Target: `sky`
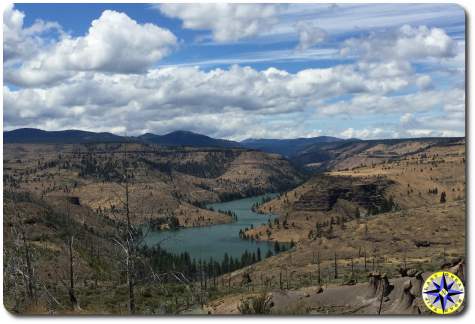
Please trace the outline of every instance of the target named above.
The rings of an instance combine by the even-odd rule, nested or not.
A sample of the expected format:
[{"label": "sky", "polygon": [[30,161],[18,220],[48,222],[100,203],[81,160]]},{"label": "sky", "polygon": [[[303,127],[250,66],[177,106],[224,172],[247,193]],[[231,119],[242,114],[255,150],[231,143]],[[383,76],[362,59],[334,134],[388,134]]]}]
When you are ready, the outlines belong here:
[{"label": "sky", "polygon": [[369,139],[439,136],[465,136],[465,14],[461,6],[451,4],[215,4],[8,4],[3,16],[4,130],[30,127],[52,130],[74,129],[132,135],[147,133],[163,134],[177,130],[186,130],[218,138],[241,140],[249,138],[288,138],[322,136]]}]

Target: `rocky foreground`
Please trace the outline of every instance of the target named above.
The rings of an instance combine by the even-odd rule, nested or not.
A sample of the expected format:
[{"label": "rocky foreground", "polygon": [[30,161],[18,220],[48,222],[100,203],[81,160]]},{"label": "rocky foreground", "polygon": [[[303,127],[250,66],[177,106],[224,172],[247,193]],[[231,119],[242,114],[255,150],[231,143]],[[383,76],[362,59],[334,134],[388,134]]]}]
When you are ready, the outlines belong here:
[{"label": "rocky foreground", "polygon": [[[369,273],[367,283],[323,287],[319,286],[311,286],[293,290],[274,290],[262,293],[253,293],[230,295],[207,304],[204,309],[208,314],[260,314],[283,315],[326,314],[337,314],[341,315],[354,314],[383,315],[398,314],[420,314],[429,313],[422,300],[422,285],[431,272],[423,272],[412,269],[401,271],[401,277],[389,278],[385,273],[373,272]],[[453,264],[444,264],[442,269],[455,273],[464,281],[465,264],[463,260],[458,260]]]}]

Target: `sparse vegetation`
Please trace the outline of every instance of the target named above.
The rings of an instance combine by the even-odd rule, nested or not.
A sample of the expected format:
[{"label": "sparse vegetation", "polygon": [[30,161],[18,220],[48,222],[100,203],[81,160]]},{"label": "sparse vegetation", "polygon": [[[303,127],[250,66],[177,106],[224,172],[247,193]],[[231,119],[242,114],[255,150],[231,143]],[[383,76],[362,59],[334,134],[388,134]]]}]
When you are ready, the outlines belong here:
[{"label": "sparse vegetation", "polygon": [[[334,161],[328,173],[315,175],[300,185],[301,177],[286,161],[265,154],[236,149],[213,150],[168,148],[158,151],[152,146],[130,145],[129,157],[123,162],[123,146],[118,143],[54,147],[42,145],[16,145],[5,148],[4,207],[4,294],[7,308],[16,313],[94,314],[99,313],[176,314],[199,310],[220,313],[232,305],[233,311],[245,314],[301,314],[342,311],[337,309],[314,307],[306,302],[289,301],[289,308],[274,304],[274,295],[285,296],[289,290],[298,297],[323,293],[329,289],[345,289],[368,283],[368,272],[385,273],[390,279],[400,274],[400,270],[432,271],[465,255],[463,234],[455,237],[446,228],[464,234],[465,195],[464,146],[412,145],[409,150],[400,144],[371,153],[371,162],[360,163],[365,152]],[[226,253],[222,260],[193,258],[189,253],[172,254],[159,246],[151,247],[139,243],[149,230],[173,230],[236,221],[234,211],[206,207],[210,202],[284,190],[273,199],[265,197],[251,208],[261,214],[272,213],[278,215],[274,220],[263,216],[262,226],[248,226],[237,233],[241,239],[253,241],[270,240],[272,251],[250,250],[235,258]],[[421,229],[415,238],[414,228]],[[127,223],[127,208],[131,219]],[[128,174],[124,180],[124,167]]]}]

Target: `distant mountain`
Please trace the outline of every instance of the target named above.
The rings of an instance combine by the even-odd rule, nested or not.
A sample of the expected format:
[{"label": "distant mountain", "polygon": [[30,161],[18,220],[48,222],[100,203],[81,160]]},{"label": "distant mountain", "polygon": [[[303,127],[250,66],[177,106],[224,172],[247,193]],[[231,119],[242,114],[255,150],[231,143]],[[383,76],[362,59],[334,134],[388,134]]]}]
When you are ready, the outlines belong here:
[{"label": "distant mountain", "polygon": [[3,139],[4,143],[14,143],[37,144],[73,144],[97,142],[118,142],[125,141],[125,138],[120,136],[105,132],[99,133],[77,130],[47,131],[31,128],[21,128],[21,129],[3,132]]},{"label": "distant mountain", "polygon": [[287,157],[291,157],[297,154],[302,151],[307,147],[315,144],[324,143],[330,143],[343,141],[344,140],[335,137],[325,136],[321,136],[317,137],[306,138],[286,139],[247,139],[239,143],[245,147],[260,150],[271,153],[277,153]]},{"label": "distant mountain", "polygon": [[149,133],[135,137],[127,137],[116,135],[109,133],[99,133],[76,130],[47,131],[31,128],[23,128],[4,132],[4,143],[45,144],[70,144],[91,143],[130,142],[141,142],[157,144],[167,146],[215,147],[240,147],[241,145],[237,142],[213,138],[203,135],[185,131],[177,131],[162,135],[157,135]]},{"label": "distant mountain", "polygon": [[208,136],[187,131],[176,131],[163,135],[157,135],[149,133],[142,135],[137,137],[140,141],[162,145],[167,146],[180,146],[203,147],[240,147],[241,145],[237,142],[227,140],[219,139],[212,138]]}]

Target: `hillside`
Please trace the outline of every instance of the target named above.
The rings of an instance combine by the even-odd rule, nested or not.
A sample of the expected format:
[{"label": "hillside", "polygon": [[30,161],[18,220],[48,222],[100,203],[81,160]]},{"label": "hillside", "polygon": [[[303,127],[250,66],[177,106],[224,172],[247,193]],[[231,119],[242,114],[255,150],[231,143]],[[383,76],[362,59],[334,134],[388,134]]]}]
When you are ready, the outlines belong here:
[{"label": "hillside", "polygon": [[280,154],[287,157],[291,157],[305,150],[306,148],[315,144],[330,143],[344,141],[338,138],[327,136],[318,136],[320,137],[307,138],[285,139],[247,139],[240,142],[242,146],[249,148],[260,150],[265,152],[274,153]]},{"label": "hillside", "polygon": [[[82,310],[75,309],[74,313],[120,313],[126,310],[127,292],[120,241],[126,217],[124,205],[126,183],[133,225],[142,229],[135,234],[140,238],[147,225],[156,229],[205,226],[233,222],[232,214],[205,208],[204,204],[273,192],[280,192],[274,199],[264,199],[252,208],[264,214],[262,224],[243,230],[241,239],[273,242],[273,252],[255,257],[244,254],[240,260],[202,263],[191,259],[189,254],[172,255],[157,247],[138,251],[136,294],[138,313],[223,314],[246,312],[246,301],[262,298],[268,301],[270,314],[336,314],[347,313],[370,314],[412,314],[427,311],[421,305],[420,286],[422,279],[433,271],[450,268],[464,279],[466,229],[465,170],[465,139],[417,139],[396,141],[359,141],[321,144],[336,158],[325,161],[326,172],[303,176],[283,156],[244,148],[216,148],[170,147],[149,143],[25,144],[4,144],[4,232],[8,264],[19,264],[28,269],[15,247],[31,250],[34,257],[36,287],[40,287],[43,304],[20,303],[20,312],[43,313],[52,309],[62,315],[73,311],[54,302],[47,293],[69,306],[67,284],[57,285],[68,278],[68,235],[75,234],[74,262],[77,273],[76,294],[81,302]],[[14,294],[7,294],[8,309],[16,309]],[[278,215],[271,222],[266,213]]]},{"label": "hillside", "polygon": [[[299,241],[294,249],[266,259],[256,264],[233,273],[226,277],[240,294],[227,296],[214,300],[207,305],[213,314],[238,313],[243,299],[257,297],[262,290],[272,302],[271,313],[276,314],[290,313],[299,315],[310,314],[377,314],[384,282],[378,281],[384,278],[388,279],[387,287],[396,291],[388,290],[382,304],[382,314],[408,314],[429,313],[428,309],[423,306],[420,288],[425,278],[435,271],[448,268],[463,279],[465,271],[464,264],[466,235],[465,226],[465,205],[463,201],[454,201],[449,203],[417,208],[348,221],[343,224],[335,224],[331,233],[326,228],[321,236]],[[243,278],[249,276],[252,281],[251,285],[243,286]],[[249,292],[245,287],[257,293]]]},{"label": "hillside", "polygon": [[[417,140],[412,142],[406,141],[390,145],[391,152],[384,154],[370,155],[374,152],[387,149],[380,144],[372,146],[351,156],[347,154],[344,158],[331,163],[335,169],[322,175],[315,175],[298,187],[283,194],[278,198],[259,206],[259,211],[277,213],[290,224],[294,223],[296,228],[286,231],[274,229],[271,237],[275,236],[278,240],[302,239],[309,234],[304,229],[315,229],[315,222],[328,222],[333,218],[354,219],[356,214],[361,217],[393,209],[405,209],[420,207],[429,207],[439,202],[441,193],[445,193],[447,201],[457,201],[465,199],[465,144],[463,140],[451,141],[442,138],[439,142],[433,139],[422,144]],[[350,165],[356,165],[352,169],[346,169]],[[371,160],[372,164],[364,164]],[[262,234],[266,231],[261,229]],[[284,235],[285,239],[279,235]]]},{"label": "hillside", "polygon": [[[40,196],[59,196],[77,197],[81,203],[108,217],[115,218],[121,215],[116,215],[115,208],[120,205],[125,158],[130,179],[131,205],[148,211],[140,215],[149,215],[148,218],[177,218],[182,226],[198,226],[231,221],[228,216],[200,208],[205,202],[213,202],[284,190],[292,187],[302,181],[302,177],[287,161],[276,155],[241,149],[225,149],[163,148],[155,144],[127,144],[126,158],[124,156],[125,144],[52,145],[8,144],[4,145],[4,183],[6,188],[34,193]],[[144,219],[135,219],[138,223]]]},{"label": "hillside", "polygon": [[[264,291],[272,313],[290,312],[297,314],[345,313],[376,314],[380,306],[382,314],[429,312],[423,307],[419,286],[431,272],[448,268],[464,279],[466,227],[465,172],[465,140],[431,139],[426,141],[405,141],[373,145],[332,163],[336,170],[313,176],[303,184],[269,201],[264,201],[255,208],[263,213],[272,212],[279,215],[279,219],[266,225],[247,230],[244,235],[245,239],[293,242],[294,248],[232,273],[227,277],[233,287],[243,287],[243,278],[250,278],[252,287],[267,287]],[[239,295],[214,299],[208,306],[212,313],[238,313],[245,299],[265,298],[258,294],[241,291]],[[380,291],[383,285],[389,288],[381,304],[374,291]],[[362,151],[373,163],[368,165],[360,162]],[[337,168],[355,164],[351,169],[338,170]],[[371,152],[378,156],[367,156]]]},{"label": "hillside", "polygon": [[456,145],[464,142],[464,138],[411,138],[407,139],[360,140],[350,140],[327,143],[319,143],[308,146],[290,158],[295,164],[306,168],[312,171],[323,171],[340,169],[349,169],[361,166],[381,163],[387,161],[393,161],[404,158],[406,156],[420,152],[433,146],[445,146]]}]

